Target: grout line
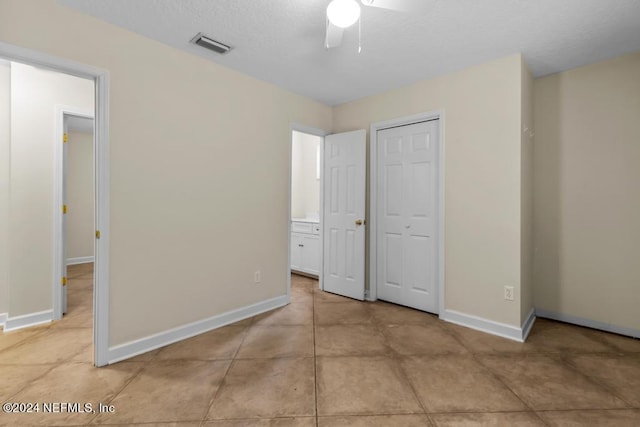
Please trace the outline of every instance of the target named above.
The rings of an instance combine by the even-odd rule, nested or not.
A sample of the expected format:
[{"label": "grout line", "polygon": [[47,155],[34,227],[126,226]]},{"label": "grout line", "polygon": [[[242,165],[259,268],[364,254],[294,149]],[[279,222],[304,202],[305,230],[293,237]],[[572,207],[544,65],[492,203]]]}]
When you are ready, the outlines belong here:
[{"label": "grout line", "polygon": [[[129,380],[125,381],[123,385],[115,392],[111,399],[108,399],[106,404],[109,405],[113,402],[128,385],[141,374],[145,367],[143,363],[133,362],[141,365],[137,371],[133,374]],[[91,424],[99,415],[99,413],[95,413],[90,419],[87,424]],[[133,363],[131,362],[122,362],[125,363]],[[101,369],[99,368],[94,368],[95,369]]]},{"label": "grout line", "polygon": [[397,369],[404,380],[409,386],[414,396],[414,398],[426,416],[430,424],[432,420],[428,417],[426,408],[409,376],[402,365],[402,355],[389,344],[388,325],[384,323],[373,314],[371,306],[366,307],[370,314],[372,319],[372,324],[376,331],[382,336],[384,345],[388,351],[388,357],[393,363],[397,365]]},{"label": "grout line", "polygon": [[235,360],[231,360],[224,374],[219,383],[218,387],[210,399],[209,404],[205,408],[204,413],[201,420],[201,425],[207,421],[207,417],[215,400],[220,393],[225,383],[226,378],[231,369],[235,362]]},{"label": "grout line", "polygon": [[[607,392],[620,400],[626,404],[629,408],[633,408],[634,406],[630,401],[618,394],[617,390],[607,384],[603,381],[596,377],[593,377],[585,373],[567,359],[568,356],[564,355],[559,358],[560,362],[567,367],[567,368],[581,376],[591,383],[597,386],[603,388]],[[609,352],[605,354],[611,355]]]},{"label": "grout line", "polygon": [[546,426],[551,427],[553,426],[539,415],[537,411],[533,411],[533,415],[539,420],[540,420],[540,422]]},{"label": "grout line", "polygon": [[7,397],[4,401],[9,401],[30,386],[30,385],[46,376],[57,367],[62,365],[62,363],[58,363],[48,364],[26,365],[9,365],[12,366],[36,366],[51,365],[49,369],[45,370],[43,373],[33,378],[27,382],[13,394]]},{"label": "grout line", "polygon": [[498,375],[492,370],[488,367],[479,359],[479,355],[472,353],[471,358],[501,384],[515,396],[529,411],[534,412],[535,410],[517,393]]},{"label": "grout line", "polygon": [[255,316],[252,316],[252,321],[248,324],[243,332],[243,335],[241,341],[231,358],[231,361],[228,366],[216,390],[210,399],[209,403],[206,407],[202,418],[200,423],[201,427],[207,420],[207,417],[216,399],[219,395],[225,384],[227,376],[236,362],[236,360],[243,360],[241,359],[236,359],[237,356],[249,333],[250,330],[253,325]]}]

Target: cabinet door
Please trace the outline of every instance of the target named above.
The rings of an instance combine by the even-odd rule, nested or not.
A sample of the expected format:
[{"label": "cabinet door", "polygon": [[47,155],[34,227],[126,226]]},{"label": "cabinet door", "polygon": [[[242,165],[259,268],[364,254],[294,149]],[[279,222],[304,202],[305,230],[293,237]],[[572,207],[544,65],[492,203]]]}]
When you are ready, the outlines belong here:
[{"label": "cabinet door", "polygon": [[303,271],[302,259],[303,239],[302,235],[295,233],[291,233],[291,269],[294,270]]},{"label": "cabinet door", "polygon": [[319,274],[320,264],[320,240],[318,235],[304,235],[302,242],[303,246],[302,249],[302,265],[305,272],[317,275]]}]

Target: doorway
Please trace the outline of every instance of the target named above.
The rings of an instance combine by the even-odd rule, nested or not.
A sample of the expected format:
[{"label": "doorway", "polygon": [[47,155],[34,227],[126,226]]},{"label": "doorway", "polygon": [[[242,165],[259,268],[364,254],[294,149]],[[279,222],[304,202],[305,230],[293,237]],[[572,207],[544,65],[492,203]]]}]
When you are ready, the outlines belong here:
[{"label": "doorway", "polygon": [[[94,111],[91,109],[55,104],[54,154],[54,256],[54,283],[59,276],[62,286],[53,286],[53,320],[60,320],[67,311],[67,300],[69,276],[67,269],[69,265],[91,264],[92,273],[95,262],[95,196],[94,161],[95,157],[94,128]],[[72,267],[76,270],[83,267]]]},{"label": "doorway", "polygon": [[290,200],[289,241],[290,255],[289,262],[290,278],[292,274],[306,276],[312,279],[318,279],[318,283],[323,283],[320,279],[322,272],[322,244],[321,221],[322,161],[322,156],[324,141],[324,132],[319,130],[300,126],[291,128],[290,167]]},{"label": "doorway", "polygon": [[62,177],[62,201],[63,211],[61,228],[60,253],[63,257],[59,260],[64,286],[56,288],[60,294],[54,301],[60,300],[60,304],[54,304],[54,320],[64,319],[66,324],[72,323],[81,327],[92,327],[95,248],[95,227],[94,220],[95,216],[94,179],[93,161],[94,157],[94,124],[93,111],[57,106],[58,120],[62,120]]},{"label": "doorway", "polygon": [[[108,167],[108,73],[103,70],[0,42],[0,57],[36,69],[41,69],[53,74],[85,79],[91,83],[95,101],[95,116],[94,155],[91,162],[94,170],[95,218],[95,273],[93,298],[89,305],[93,307],[93,334],[94,350],[93,359],[96,366],[104,366],[109,362],[108,302]],[[28,274],[13,274],[29,270],[22,265],[20,253],[13,252],[8,264],[11,272],[9,311],[5,326],[6,331],[54,321],[54,304],[56,300],[62,309],[62,293],[60,289],[64,283],[64,276],[60,270],[66,257],[61,249],[62,235],[62,185],[54,178],[62,175],[62,152],[51,148],[61,141],[62,131],[54,139],[55,127],[49,124],[58,122],[53,107],[49,110],[47,124],[39,128],[51,127],[51,137],[38,139],[52,145],[44,150],[32,150],[31,154],[53,153],[56,159],[46,165],[54,164],[55,171],[44,181],[32,180],[28,182],[57,182],[47,188],[43,194],[51,194],[46,209],[38,209],[44,215],[50,215],[47,222],[50,231],[41,234],[50,238],[32,244],[20,243],[34,253],[45,254],[41,257],[29,259],[47,259],[52,267],[41,269],[49,272],[50,279],[32,281],[16,280],[16,277],[24,279]],[[47,310],[36,311],[28,306],[18,306],[30,302],[28,296],[49,294],[47,288],[39,289],[43,285],[48,285],[53,297]],[[14,182],[15,172],[20,161],[12,165],[11,186]],[[22,290],[20,284],[25,282],[37,288]],[[19,240],[15,235],[21,228],[11,230],[14,235],[9,237],[13,241]],[[29,161],[29,151],[20,146],[25,152],[23,157]],[[14,209],[17,199],[12,198],[10,209]],[[52,171],[50,165],[43,170]],[[26,165],[34,162],[22,161]],[[49,208],[53,200],[53,210]],[[60,119],[60,131],[63,126]],[[74,102],[63,102],[68,105]],[[53,244],[48,243],[52,238]]]},{"label": "doorway", "polygon": [[[289,240],[289,258],[287,291],[290,296],[291,282],[291,272],[318,276],[318,289],[359,300],[365,299],[365,223],[366,131],[362,130],[328,135],[316,129],[295,125],[291,130],[291,144]],[[302,135],[316,142],[311,151],[313,161],[308,162],[305,173],[315,180],[314,206],[312,210],[296,210],[294,198],[301,183],[295,182],[298,166],[293,163],[298,151],[293,144]],[[302,189],[302,195],[310,192]],[[301,212],[305,217],[297,217]]]}]

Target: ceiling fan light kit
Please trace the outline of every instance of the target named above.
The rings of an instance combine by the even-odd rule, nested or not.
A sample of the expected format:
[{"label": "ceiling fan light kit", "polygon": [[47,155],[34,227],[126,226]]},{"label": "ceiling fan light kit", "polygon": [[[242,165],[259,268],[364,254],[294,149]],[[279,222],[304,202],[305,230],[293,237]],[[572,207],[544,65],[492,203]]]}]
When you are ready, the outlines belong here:
[{"label": "ceiling fan light kit", "polygon": [[332,0],[327,7],[326,14],[327,18],[326,25],[325,48],[329,49],[341,46],[344,30],[357,22],[359,23],[358,36],[359,40],[358,47],[358,53],[362,51],[361,42],[361,9],[360,2],[363,6],[398,12],[424,13],[431,2],[426,0]]},{"label": "ceiling fan light kit", "polygon": [[360,16],[360,5],[354,0],[334,0],[327,6],[327,19],[334,25],[341,28],[347,28],[357,22]]}]

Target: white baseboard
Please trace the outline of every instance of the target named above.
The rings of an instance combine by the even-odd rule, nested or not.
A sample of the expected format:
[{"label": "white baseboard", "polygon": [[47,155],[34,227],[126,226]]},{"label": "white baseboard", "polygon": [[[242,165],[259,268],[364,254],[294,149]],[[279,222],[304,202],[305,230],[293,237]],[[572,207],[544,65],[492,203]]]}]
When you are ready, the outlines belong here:
[{"label": "white baseboard", "polygon": [[4,326],[5,323],[7,318],[8,318],[8,313],[0,313],[0,326]]},{"label": "white baseboard", "polygon": [[640,338],[640,330],[635,329],[592,320],[570,315],[538,309],[536,309],[536,316],[578,325],[600,330],[636,338]]},{"label": "white baseboard", "polygon": [[284,295],[234,310],[215,316],[175,328],[126,343],[109,348],[108,355],[108,363],[112,364],[147,352],[218,328],[283,306],[289,303],[289,296]]},{"label": "white baseboard", "polygon": [[4,324],[4,331],[7,332],[24,328],[38,325],[51,322],[53,318],[53,310],[47,310],[43,311],[14,317],[8,317]]},{"label": "white baseboard", "polygon": [[452,310],[445,310],[439,315],[440,319],[463,326],[516,341],[523,342],[531,329],[535,320],[535,311],[532,309],[522,327],[518,327],[466,314]]},{"label": "white baseboard", "polygon": [[536,319],[536,313],[535,308],[532,307],[530,311],[522,325],[522,341],[525,342],[532,329]]},{"label": "white baseboard", "polygon": [[74,265],[79,264],[90,263],[94,262],[94,256],[88,256],[84,257],[66,258],[66,265]]}]

